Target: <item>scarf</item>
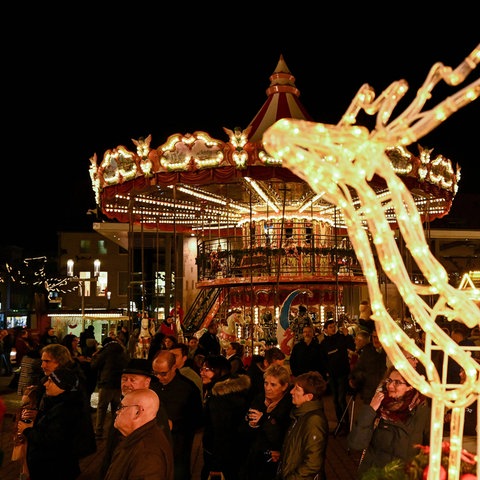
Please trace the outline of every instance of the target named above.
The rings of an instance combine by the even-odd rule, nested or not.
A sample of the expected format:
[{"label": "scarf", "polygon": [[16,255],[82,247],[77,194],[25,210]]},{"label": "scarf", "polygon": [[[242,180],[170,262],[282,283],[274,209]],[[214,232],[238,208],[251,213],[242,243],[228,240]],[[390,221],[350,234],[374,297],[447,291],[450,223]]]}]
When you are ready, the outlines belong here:
[{"label": "scarf", "polygon": [[284,397],[287,392],[288,394],[288,389],[289,391],[288,387],[287,389],[282,396],[278,400],[274,401],[272,401],[266,398],[264,402],[267,408],[266,409],[266,413],[269,413],[274,410],[279,403]]},{"label": "scarf", "polygon": [[377,417],[393,422],[400,422],[405,423],[411,416],[414,409],[426,400],[424,395],[413,389],[407,392],[403,397],[395,399],[386,394],[377,413]]}]

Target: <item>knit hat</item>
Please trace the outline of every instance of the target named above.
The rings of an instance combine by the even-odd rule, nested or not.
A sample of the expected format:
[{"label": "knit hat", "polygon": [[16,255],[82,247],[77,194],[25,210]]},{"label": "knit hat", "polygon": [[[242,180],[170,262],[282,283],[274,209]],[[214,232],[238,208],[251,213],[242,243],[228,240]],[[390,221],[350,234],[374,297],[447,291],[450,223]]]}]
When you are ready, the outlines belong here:
[{"label": "knit hat", "polygon": [[148,376],[153,378],[151,363],[150,361],[146,359],[137,358],[133,358],[129,360],[129,361],[126,367],[123,369],[122,374],[135,374]]},{"label": "knit hat", "polygon": [[61,389],[65,391],[78,391],[79,381],[78,377],[73,371],[63,368],[56,370],[49,375],[49,378]]}]

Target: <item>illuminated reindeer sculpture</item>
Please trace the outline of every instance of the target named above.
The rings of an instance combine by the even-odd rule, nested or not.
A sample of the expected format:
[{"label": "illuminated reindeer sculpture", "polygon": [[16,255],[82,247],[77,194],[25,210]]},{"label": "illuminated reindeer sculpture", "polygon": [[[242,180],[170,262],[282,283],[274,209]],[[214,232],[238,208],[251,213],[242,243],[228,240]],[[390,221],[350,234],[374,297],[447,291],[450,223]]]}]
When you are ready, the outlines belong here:
[{"label": "illuminated reindeer sculpture", "polygon": [[[480,45],[455,69],[438,63],[432,67],[424,83],[409,107],[387,125],[392,112],[409,87],[405,80],[392,83],[376,101],[374,92],[368,84],[361,87],[346,113],[337,125],[327,125],[292,119],[281,119],[265,132],[263,142],[268,153],[282,160],[283,164],[305,181],[326,200],[341,210],[352,244],[367,280],[373,316],[382,344],[395,365],[414,387],[432,399],[432,418],[428,480],[439,480],[444,415],[446,407],[452,409],[451,440],[448,474],[448,480],[458,480],[461,456],[464,419],[464,409],[478,399],[480,394],[479,365],[468,352],[457,345],[434,321],[440,316],[463,322],[470,327],[480,324],[480,310],[464,290],[458,290],[449,284],[446,271],[429,250],[419,213],[411,194],[397,175],[385,152],[388,147],[409,145],[431,131],[455,111],[477,98],[480,94],[480,78],[468,85],[430,110],[421,112],[434,87],[441,79],[451,86],[459,85],[480,62]],[[375,260],[373,245],[383,271],[395,285],[415,320],[427,334],[425,351],[421,350],[388,313],[381,292]],[[440,376],[431,359],[432,343],[460,364],[466,370],[467,380],[462,384],[446,384],[445,372]],[[420,286],[411,281],[387,218],[387,210],[389,215],[394,212],[399,230],[411,254],[424,276],[426,284]],[[377,114],[375,127],[371,132],[366,128],[355,124],[357,115],[362,109],[369,115]],[[417,373],[400,350],[401,345],[425,365],[426,377]],[[380,197],[368,183],[375,174],[384,180],[388,191]],[[430,307],[423,297],[434,295],[437,301]]]}]

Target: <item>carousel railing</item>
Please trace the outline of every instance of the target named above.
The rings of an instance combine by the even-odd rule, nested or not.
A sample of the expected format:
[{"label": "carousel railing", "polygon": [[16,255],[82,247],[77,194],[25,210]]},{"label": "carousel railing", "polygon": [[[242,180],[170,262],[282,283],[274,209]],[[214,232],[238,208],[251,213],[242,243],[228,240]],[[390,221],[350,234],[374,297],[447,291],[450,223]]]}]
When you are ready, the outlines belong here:
[{"label": "carousel railing", "polygon": [[244,246],[249,244],[250,238],[245,236],[225,237],[204,240],[199,243],[197,257],[198,275],[200,280],[236,277],[284,275],[307,276],[363,275],[348,236],[310,235],[308,243],[292,236],[288,238],[281,248],[266,244],[249,247]]},{"label": "carousel railing", "polygon": [[204,289],[200,291],[195,300],[188,310],[185,316],[183,325],[184,333],[188,335],[192,334],[198,331],[204,319],[213,306],[220,293],[221,289],[214,288],[212,289]]}]

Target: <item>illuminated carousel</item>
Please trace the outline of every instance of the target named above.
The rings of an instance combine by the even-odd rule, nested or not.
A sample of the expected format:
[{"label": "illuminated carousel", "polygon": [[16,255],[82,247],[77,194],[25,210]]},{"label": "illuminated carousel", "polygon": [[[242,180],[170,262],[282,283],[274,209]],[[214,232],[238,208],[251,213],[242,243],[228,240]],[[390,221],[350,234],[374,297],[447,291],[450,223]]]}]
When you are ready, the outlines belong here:
[{"label": "illuminated carousel", "polygon": [[[373,88],[363,84],[338,125],[314,124],[301,107],[293,77],[281,58],[271,79],[267,101],[247,129],[224,130],[230,136],[226,143],[199,132],[189,135],[173,135],[161,147],[150,149],[150,138],[135,141],[137,152],[130,152],[123,147],[106,152],[100,165],[92,158],[91,175],[99,206],[106,217],[133,227],[178,235],[196,235],[197,288],[201,291],[218,291],[216,299],[202,318],[203,325],[215,315],[229,313],[238,301],[240,309],[229,315],[249,315],[249,338],[268,321],[284,327],[285,316],[298,298],[307,295],[311,300],[307,307],[328,305],[324,296],[328,288],[335,290],[332,314],[338,318],[340,305],[348,306],[345,289],[366,286],[379,339],[389,358],[408,383],[431,400],[431,429],[428,449],[419,473],[427,480],[471,478],[480,477],[480,442],[475,453],[467,457],[463,448],[464,409],[480,398],[480,365],[466,346],[459,345],[436,323],[439,317],[463,322],[469,328],[480,325],[478,299],[450,284],[446,270],[430,250],[425,238],[424,223],[448,213],[457,189],[458,172],[454,172],[448,160],[419,147],[418,157],[404,149],[424,136],[453,113],[480,96],[480,79],[475,80],[428,110],[424,109],[434,87],[442,80],[451,87],[458,86],[480,62],[480,44],[455,68],[436,62],[411,104],[393,120],[389,117],[409,86],[402,80],[393,82],[376,100]],[[425,335],[425,346],[418,345],[397,322],[382,291],[382,273],[392,283]],[[436,349],[444,352],[444,366],[451,357],[465,370],[465,380],[447,383],[448,366],[439,372],[431,355]],[[356,116],[361,110],[378,117],[373,130],[356,124]],[[442,443],[445,413],[448,408],[452,415],[449,444]],[[410,364],[404,351],[415,357],[425,367],[421,373]],[[425,277],[422,283],[411,277],[410,264],[414,264]],[[399,474],[406,471],[397,461],[384,467],[391,473],[395,467]],[[469,473],[464,473],[465,458],[469,459]],[[243,320],[236,318],[232,323],[241,325]]]},{"label": "illuminated carousel", "polygon": [[[305,305],[316,323],[322,323],[327,316],[353,318],[358,314],[360,302],[368,297],[367,282],[348,235],[344,212],[287,167],[278,158],[267,154],[262,141],[264,132],[281,118],[313,121],[299,100],[299,92],[284,60],[281,56],[270,80],[266,101],[246,128],[223,128],[228,138],[219,141],[203,131],[172,135],[158,147],[151,146],[152,135],[132,141],[135,147],[130,150],[121,145],[105,152],[100,162],[95,154],[91,159],[90,173],[97,203],[105,222],[97,225],[97,232],[115,231],[111,238],[121,239],[121,225],[128,225],[128,232],[123,231],[124,246],[135,247],[134,235],[174,235],[171,276],[183,279],[175,283],[174,301],[181,300],[186,311],[184,330],[195,333],[217,316],[226,322],[235,315],[231,333],[238,338],[260,341],[275,341],[278,319],[294,314],[299,303]],[[411,193],[423,221],[431,221],[448,213],[457,190],[458,173],[447,159],[419,146],[416,155],[399,145],[391,145],[384,149],[394,170]],[[368,183],[379,199],[389,195],[388,184],[379,176],[373,174]],[[188,301],[184,285],[188,280],[187,262],[192,265],[195,297]],[[391,229],[396,229],[395,212],[386,210]],[[189,257],[185,244],[195,238],[194,254]],[[353,204],[359,200],[352,187],[350,193]],[[141,249],[145,242],[136,242]]]}]

